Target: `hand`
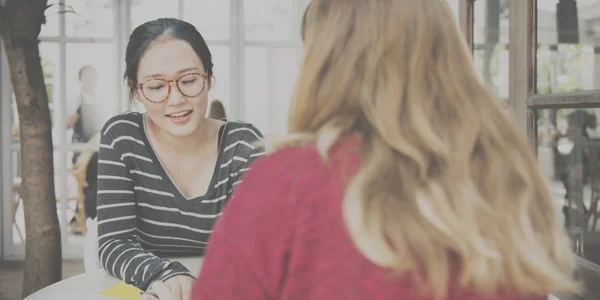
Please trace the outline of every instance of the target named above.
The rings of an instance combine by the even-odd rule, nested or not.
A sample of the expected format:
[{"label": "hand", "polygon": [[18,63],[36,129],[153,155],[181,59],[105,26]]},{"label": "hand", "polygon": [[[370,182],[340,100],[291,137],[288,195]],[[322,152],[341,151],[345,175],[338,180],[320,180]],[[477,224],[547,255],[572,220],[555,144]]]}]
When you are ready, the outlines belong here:
[{"label": "hand", "polygon": [[78,113],[76,113],[68,117],[67,122],[67,129],[69,129],[73,127],[75,123],[79,120],[79,116],[80,117]]},{"label": "hand", "polygon": [[157,299],[162,300],[191,300],[191,293],[194,281],[194,279],[188,276],[179,275],[171,278],[164,282],[157,281],[153,283],[151,288],[148,292],[141,295],[139,300],[153,300]]}]

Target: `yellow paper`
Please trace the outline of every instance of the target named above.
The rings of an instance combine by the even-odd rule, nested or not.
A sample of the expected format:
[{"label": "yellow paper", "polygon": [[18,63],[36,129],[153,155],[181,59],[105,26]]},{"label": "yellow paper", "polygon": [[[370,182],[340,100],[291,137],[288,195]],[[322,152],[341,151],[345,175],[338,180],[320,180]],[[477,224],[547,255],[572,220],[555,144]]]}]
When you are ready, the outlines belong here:
[{"label": "yellow paper", "polygon": [[143,291],[133,286],[129,285],[122,281],[114,286],[110,288],[104,290],[99,293],[101,294],[118,299],[123,300],[138,300]]}]

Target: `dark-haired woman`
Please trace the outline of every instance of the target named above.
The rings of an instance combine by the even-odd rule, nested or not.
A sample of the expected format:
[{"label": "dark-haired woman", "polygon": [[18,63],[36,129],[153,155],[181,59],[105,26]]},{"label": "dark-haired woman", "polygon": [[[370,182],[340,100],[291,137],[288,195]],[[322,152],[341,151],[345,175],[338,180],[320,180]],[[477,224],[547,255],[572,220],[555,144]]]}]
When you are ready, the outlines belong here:
[{"label": "dark-haired woman", "polygon": [[193,282],[193,276],[182,264],[164,258],[170,256],[202,255],[215,220],[219,216],[232,191],[253,160],[261,156],[263,150],[253,144],[263,136],[253,125],[239,122],[227,122],[206,118],[207,94],[211,88],[213,69],[211,54],[201,34],[191,24],[175,19],[158,19],[139,26],[132,32],[126,51],[126,65],[125,78],[130,89],[130,95],[144,106],[146,113],[128,113],[114,117],[108,121],[102,130],[98,175],[98,208],[99,257],[102,265],[109,274],[142,289],[148,289],[153,282],[161,281],[186,300]]}]

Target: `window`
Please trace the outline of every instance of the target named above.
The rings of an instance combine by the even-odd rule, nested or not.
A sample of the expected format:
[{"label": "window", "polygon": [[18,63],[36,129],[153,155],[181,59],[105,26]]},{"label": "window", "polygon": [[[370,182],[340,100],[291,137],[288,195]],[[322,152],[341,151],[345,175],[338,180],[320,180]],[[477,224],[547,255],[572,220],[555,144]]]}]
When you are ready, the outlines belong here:
[{"label": "window", "polygon": [[274,1],[268,0],[256,1],[244,0],[244,46],[243,50],[244,68],[242,104],[243,119],[254,124],[266,135],[287,133],[287,115],[302,57],[302,50],[300,32],[302,16],[309,1]]},{"label": "window", "polygon": [[475,16],[473,34],[474,50],[473,48],[475,65],[482,79],[485,83],[499,98],[504,99],[508,98],[508,65],[509,67],[508,58],[508,2],[505,0],[479,0],[475,2],[473,7]]},{"label": "window", "polygon": [[600,18],[600,0],[507,0],[512,15],[510,38],[510,73],[509,105],[519,125],[528,136],[531,145],[537,152],[540,167],[547,181],[567,232],[571,238],[572,248],[580,268],[578,272],[585,284],[585,289],[576,295],[561,296],[560,299],[596,299],[600,296],[594,287],[600,282],[600,227],[598,223],[598,179],[600,143],[598,143],[597,117],[600,105],[598,96],[597,72],[600,60],[597,54],[598,37],[596,33]]},{"label": "window", "polygon": [[146,22],[159,18],[168,17],[177,18],[179,15],[179,1],[149,0],[131,0],[131,29],[133,30],[138,26]]},{"label": "window", "polygon": [[[73,216],[77,202],[75,192],[80,185],[69,172],[76,155],[82,151],[97,151],[97,145],[87,144],[88,136],[77,140],[73,138],[74,132],[73,127],[68,128],[68,117],[74,111],[79,111],[80,117],[84,124],[97,123],[93,126],[83,125],[83,131],[88,130],[90,135],[97,133],[107,118],[120,111],[119,85],[123,84],[120,79],[119,62],[115,40],[117,19],[120,1],[112,0],[51,0],[46,12],[47,22],[42,28],[40,35],[40,56],[52,120],[52,133],[54,145],[54,169],[57,210],[62,233],[64,258],[77,258],[82,256],[83,238],[80,226],[73,225]],[[2,110],[2,118],[11,119],[10,144],[3,144],[3,157],[11,158],[12,165],[2,186],[12,186],[12,197],[6,198],[12,208],[10,214],[4,214],[3,222],[11,236],[3,237],[8,252],[18,256],[23,254],[23,245],[25,237],[22,204],[20,197],[20,154],[19,125],[16,104],[13,98],[11,110]],[[89,66],[97,70],[96,101],[95,107],[86,107],[87,102],[77,103],[73,101],[81,91],[80,69],[85,66]]]},{"label": "window", "polygon": [[65,0],[65,7],[73,12],[65,13],[65,29],[67,37],[110,38],[114,36],[115,21],[114,14],[114,0]]},{"label": "window", "polygon": [[217,1],[211,0],[185,0],[183,3],[183,19],[194,25],[207,41],[226,41],[230,39],[231,27],[232,22],[231,13],[231,0],[221,0]]},{"label": "window", "polygon": [[245,48],[245,68],[244,91],[245,120],[251,122],[265,134],[280,134],[287,132],[287,115],[298,69],[301,58],[301,50],[296,48],[250,47]]}]

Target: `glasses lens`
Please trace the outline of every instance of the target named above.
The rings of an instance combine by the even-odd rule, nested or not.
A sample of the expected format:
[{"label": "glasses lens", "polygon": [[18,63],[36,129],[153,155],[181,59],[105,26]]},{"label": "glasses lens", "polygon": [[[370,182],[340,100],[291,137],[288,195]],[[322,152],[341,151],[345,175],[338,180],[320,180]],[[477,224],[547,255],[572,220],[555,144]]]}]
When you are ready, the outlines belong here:
[{"label": "glasses lens", "polygon": [[199,95],[203,91],[204,87],[204,78],[197,74],[188,74],[179,79],[177,83],[180,91],[184,95],[188,97],[194,97]]},{"label": "glasses lens", "polygon": [[149,81],[148,81],[143,84],[142,91],[145,97],[149,100],[153,102],[161,102],[167,97],[168,93],[169,87],[167,82],[159,79],[154,79]]}]

